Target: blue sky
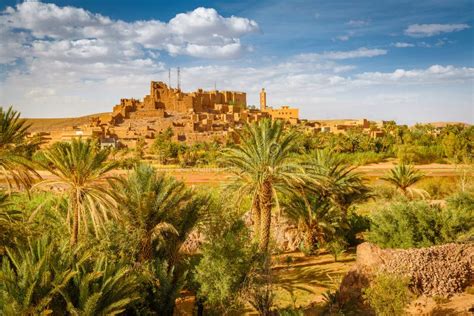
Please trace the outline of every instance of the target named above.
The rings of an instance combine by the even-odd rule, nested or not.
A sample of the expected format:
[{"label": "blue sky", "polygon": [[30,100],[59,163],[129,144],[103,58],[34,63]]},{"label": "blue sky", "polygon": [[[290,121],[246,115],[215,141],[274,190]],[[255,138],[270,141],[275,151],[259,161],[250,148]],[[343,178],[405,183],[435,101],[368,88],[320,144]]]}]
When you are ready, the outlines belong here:
[{"label": "blue sky", "polygon": [[249,104],[257,104],[260,87],[266,87],[269,102],[275,106],[289,104],[300,108],[303,118],[345,118],[394,119],[401,123],[440,121],[474,121],[474,1],[237,1],[181,1],[171,4],[165,1],[127,1],[123,0],[28,2],[0,1],[0,105],[13,105],[28,117],[74,116],[108,111],[123,97],[143,97],[147,92],[150,80],[168,80],[168,69],[172,67],[172,82],[176,81],[174,68],[182,68],[182,85],[185,90],[193,90],[199,87],[247,91]]}]

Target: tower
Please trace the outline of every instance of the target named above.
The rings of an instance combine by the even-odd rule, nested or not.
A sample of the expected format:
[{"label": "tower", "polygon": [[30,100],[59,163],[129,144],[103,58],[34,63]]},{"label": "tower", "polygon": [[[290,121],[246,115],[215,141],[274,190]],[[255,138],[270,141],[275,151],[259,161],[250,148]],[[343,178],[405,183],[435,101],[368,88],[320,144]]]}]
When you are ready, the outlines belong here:
[{"label": "tower", "polygon": [[266,111],[266,93],[264,88],[263,87],[260,93],[260,109],[262,112]]},{"label": "tower", "polygon": [[177,67],[177,88],[179,92],[181,90],[180,73],[180,67]]}]

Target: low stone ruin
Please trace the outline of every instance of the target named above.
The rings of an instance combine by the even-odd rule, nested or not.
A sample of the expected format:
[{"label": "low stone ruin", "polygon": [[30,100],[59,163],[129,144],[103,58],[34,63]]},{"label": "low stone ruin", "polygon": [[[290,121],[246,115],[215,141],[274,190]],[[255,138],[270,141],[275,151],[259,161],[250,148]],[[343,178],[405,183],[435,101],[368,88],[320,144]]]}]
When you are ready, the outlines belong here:
[{"label": "low stone ruin", "polygon": [[464,290],[474,279],[474,244],[448,244],[417,249],[382,249],[375,245],[368,243],[363,243],[357,247],[356,265],[350,270],[341,283],[340,292],[342,300],[358,299],[362,294],[362,289],[368,286],[371,280],[378,273],[395,273],[409,278],[411,290],[415,293],[427,296],[438,296],[449,297]]}]

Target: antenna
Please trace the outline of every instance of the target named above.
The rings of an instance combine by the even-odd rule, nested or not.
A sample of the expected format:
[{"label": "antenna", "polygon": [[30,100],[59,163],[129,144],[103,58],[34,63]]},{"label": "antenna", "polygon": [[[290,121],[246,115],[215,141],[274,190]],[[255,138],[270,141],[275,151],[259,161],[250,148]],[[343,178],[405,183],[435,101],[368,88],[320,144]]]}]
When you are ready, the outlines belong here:
[{"label": "antenna", "polygon": [[180,67],[178,67],[177,70],[177,89],[180,90],[181,90],[180,79]]},{"label": "antenna", "polygon": [[169,68],[168,75],[168,81],[169,87],[171,90],[171,68]]},{"label": "antenna", "polygon": [[217,91],[216,84],[216,80],[214,83],[214,90]]}]

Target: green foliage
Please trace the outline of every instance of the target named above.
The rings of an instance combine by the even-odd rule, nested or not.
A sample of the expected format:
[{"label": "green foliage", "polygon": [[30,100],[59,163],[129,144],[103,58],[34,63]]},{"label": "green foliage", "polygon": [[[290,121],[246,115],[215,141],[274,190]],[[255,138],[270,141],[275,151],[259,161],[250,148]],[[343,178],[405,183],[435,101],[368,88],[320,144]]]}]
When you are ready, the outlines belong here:
[{"label": "green foliage", "polygon": [[453,193],[456,189],[456,184],[454,179],[446,177],[426,177],[417,183],[416,188],[420,189],[427,192],[430,198],[436,200],[440,200],[445,198]]},{"label": "green foliage", "polygon": [[20,188],[29,189],[33,184],[34,180],[40,178],[39,174],[35,171],[35,167],[30,158],[31,154],[39,146],[39,141],[35,139],[28,141],[26,137],[29,126],[25,121],[20,119],[20,113],[15,111],[11,107],[6,110],[0,106],[0,172],[5,178],[10,192],[13,184]]},{"label": "green foliage", "polygon": [[[77,244],[80,228],[87,233],[90,224],[91,225],[97,237],[104,224],[110,217],[117,216],[115,210],[111,192],[107,186],[102,182],[113,178],[107,173],[118,166],[117,162],[112,161],[108,161],[109,153],[108,149],[102,150],[98,148],[96,143],[89,140],[75,139],[70,143],[61,143],[57,146],[51,148],[44,153],[46,163],[42,166],[53,174],[56,178],[44,180],[39,184],[40,186],[51,185],[60,185],[65,187],[68,195],[69,211],[70,213],[68,217],[72,223],[71,238],[71,245]],[[90,223],[86,220],[90,218]]]},{"label": "green foliage", "polygon": [[448,126],[443,132],[442,144],[445,154],[449,160],[456,163],[459,162],[469,162],[473,160],[474,145],[474,126],[465,127],[459,126]]},{"label": "green foliage", "polygon": [[59,310],[65,306],[60,299],[60,292],[65,289],[75,273],[72,269],[71,264],[71,255],[65,248],[61,248],[56,245],[48,238],[44,238],[34,242],[29,242],[27,246],[14,249],[7,249],[7,256],[3,259],[0,274],[0,309],[2,314],[10,315],[52,313],[55,309]]},{"label": "green foliage", "polygon": [[[354,172],[354,168],[345,162],[341,156],[329,151],[318,150],[304,159],[307,175],[306,182],[303,188],[282,201],[284,212],[304,233],[304,246],[300,249],[309,254],[313,253],[316,247],[331,241],[340,235],[352,240],[345,240],[344,243],[356,244],[355,235],[365,229],[361,227],[361,231],[355,231],[360,228],[351,225],[361,224],[354,221],[354,214],[349,212],[349,208],[356,203],[367,200],[370,195],[370,189],[363,183],[363,179],[358,173]],[[340,239],[339,244],[343,243]]]},{"label": "green foliage", "polygon": [[443,158],[445,157],[444,152],[442,146],[438,145],[423,146],[421,145],[409,145],[405,144],[397,146],[397,157],[400,163],[405,164],[419,164],[440,163],[444,162]]},{"label": "green foliage", "polygon": [[408,279],[396,275],[384,274],[379,274],[371,283],[369,287],[364,290],[364,297],[377,315],[384,316],[391,316],[404,315],[405,313],[404,309],[409,304],[413,297],[408,287],[409,283]]},{"label": "green foliage", "polygon": [[370,164],[379,163],[385,161],[390,155],[386,153],[383,153],[371,151],[366,151],[366,152],[344,153],[340,154],[343,160],[349,164],[361,166]]},{"label": "green foliage", "polygon": [[402,194],[407,195],[414,196],[415,194],[419,194],[423,195],[423,192],[410,188],[424,177],[424,174],[417,170],[411,165],[400,164],[392,168],[387,175],[381,178],[383,180],[391,184],[399,190]]},{"label": "green foliage", "polygon": [[260,250],[267,252],[270,237],[271,215],[275,192],[288,192],[294,189],[295,185],[302,182],[302,168],[294,158],[294,153],[297,149],[299,144],[299,136],[295,131],[284,132],[282,121],[273,121],[265,119],[246,126],[239,132],[240,144],[232,148],[227,148],[223,156],[224,163],[234,176],[232,189],[236,191],[238,196],[249,196],[254,200],[258,198],[259,203],[255,204],[254,212],[256,228],[260,237]]},{"label": "green foliage", "polygon": [[457,208],[449,206],[442,208],[436,205],[430,205],[425,202],[408,202],[396,202],[375,212],[371,216],[371,228],[368,236],[368,240],[377,244],[382,247],[395,248],[403,248],[424,247],[458,240],[462,236],[473,230],[474,224],[472,206],[470,210],[462,208]]},{"label": "green foliage", "polygon": [[202,257],[196,268],[194,275],[195,280],[199,285],[198,295],[206,304],[210,310],[218,314],[225,314],[240,308],[242,303],[241,298],[241,290],[253,264],[256,248],[252,243],[249,230],[245,225],[242,220],[238,218],[237,214],[232,214],[230,210],[224,209],[212,212],[207,216],[206,224],[204,228],[207,238],[201,249]]},{"label": "green foliage", "polygon": [[0,272],[0,312],[6,315],[33,314],[56,314],[67,310],[70,314],[91,315],[114,315],[124,311],[127,305],[138,299],[137,287],[138,288],[137,278],[127,267],[108,263],[106,259],[98,258],[95,262],[91,260],[91,253],[83,248],[71,250],[65,242],[59,243],[47,237],[33,242],[29,241],[26,246],[7,250],[7,256],[2,261],[2,266]]},{"label": "green foliage", "polygon": [[348,215],[347,220],[347,226],[339,233],[344,239],[348,246],[352,247],[357,245],[363,241],[360,234],[369,230],[370,226],[370,218],[367,216],[359,214],[355,211],[351,210]]},{"label": "green foliage", "polygon": [[71,280],[65,289],[60,291],[61,295],[65,301],[67,306],[67,311],[73,315],[82,315],[86,316],[103,315],[118,315],[125,311],[128,306],[139,298],[138,290],[139,284],[137,275],[126,266],[116,263],[110,263],[104,258],[100,258],[93,263],[77,261],[75,265],[75,273]]},{"label": "green foliage", "polygon": [[337,262],[341,254],[344,253],[347,248],[347,243],[343,238],[339,237],[335,238],[329,242],[325,245],[328,251],[333,255],[335,262]]}]

